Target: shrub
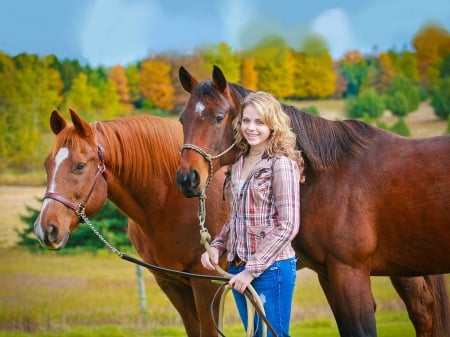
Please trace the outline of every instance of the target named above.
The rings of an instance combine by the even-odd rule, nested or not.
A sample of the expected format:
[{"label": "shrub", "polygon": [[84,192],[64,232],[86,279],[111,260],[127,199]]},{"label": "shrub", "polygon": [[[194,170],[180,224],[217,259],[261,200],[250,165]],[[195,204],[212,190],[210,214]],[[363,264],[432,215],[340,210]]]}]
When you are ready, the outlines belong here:
[{"label": "shrub", "polygon": [[310,105],[312,106],[304,107],[303,110],[304,111],[312,115],[318,116],[319,115],[319,111],[317,107],[314,105]]},{"label": "shrub", "polygon": [[392,95],[393,96],[386,95],[385,98],[385,104],[387,109],[391,111],[394,115],[402,117],[407,115],[409,111],[408,110],[408,103],[407,99],[403,93],[401,92],[397,92]]},{"label": "shrub", "polygon": [[390,129],[390,131],[397,134],[402,136],[409,137],[411,136],[411,133],[406,123],[403,118],[400,118]]},{"label": "shrub", "polygon": [[440,118],[445,120],[449,117],[450,113],[450,76],[441,80],[441,85],[433,91],[431,100],[431,104],[434,109],[436,115]]},{"label": "shrub", "polygon": [[350,118],[362,118],[366,113],[371,119],[376,119],[382,116],[384,111],[384,102],[382,98],[377,94],[373,88],[371,88],[366,90],[356,97],[353,96],[347,99],[345,107],[345,111]]}]

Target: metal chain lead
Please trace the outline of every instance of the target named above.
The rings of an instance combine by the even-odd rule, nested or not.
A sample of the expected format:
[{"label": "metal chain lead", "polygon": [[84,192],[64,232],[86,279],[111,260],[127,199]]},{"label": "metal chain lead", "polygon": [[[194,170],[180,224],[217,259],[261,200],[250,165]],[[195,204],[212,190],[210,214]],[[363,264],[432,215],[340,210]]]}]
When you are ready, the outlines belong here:
[{"label": "metal chain lead", "polygon": [[121,252],[105,239],[89,220],[85,213],[84,208],[82,208],[81,211],[76,211],[77,215],[83,220],[94,233],[112,252],[120,257],[122,257],[124,253]]}]

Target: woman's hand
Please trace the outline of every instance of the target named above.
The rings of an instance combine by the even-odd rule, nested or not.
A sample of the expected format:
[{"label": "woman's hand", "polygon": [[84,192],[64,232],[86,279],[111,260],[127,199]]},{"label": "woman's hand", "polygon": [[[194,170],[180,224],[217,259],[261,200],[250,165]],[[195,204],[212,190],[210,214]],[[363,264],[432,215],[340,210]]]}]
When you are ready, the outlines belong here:
[{"label": "woman's hand", "polygon": [[215,265],[217,265],[219,261],[219,253],[217,248],[211,247],[210,246],[211,254],[211,260],[207,251],[202,254],[201,257],[201,262],[204,268],[211,270],[215,270]]},{"label": "woman's hand", "polygon": [[244,292],[247,287],[252,281],[254,277],[250,272],[244,269],[244,270],[230,279],[229,284],[230,286],[236,290],[241,293],[245,293]]}]

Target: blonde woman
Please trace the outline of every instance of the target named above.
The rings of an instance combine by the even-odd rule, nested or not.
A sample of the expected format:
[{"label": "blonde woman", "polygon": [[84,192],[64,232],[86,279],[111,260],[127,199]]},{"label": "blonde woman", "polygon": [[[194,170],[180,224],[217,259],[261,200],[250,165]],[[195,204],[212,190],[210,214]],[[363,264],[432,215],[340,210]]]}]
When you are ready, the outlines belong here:
[{"label": "blonde woman", "polygon": [[[300,183],[303,179],[303,160],[295,147],[297,138],[290,128],[290,119],[282,110],[280,103],[270,94],[263,92],[254,92],[245,97],[238,115],[233,122],[236,145],[240,152],[237,161],[232,165],[225,184],[225,193],[231,207],[231,215],[219,234],[211,243],[212,258],[205,252],[201,258],[204,267],[213,270],[221,255],[226,254],[229,263],[228,272],[234,275],[229,281],[244,327],[247,328],[248,322],[246,303],[243,293],[250,282],[262,299],[266,315],[270,323],[280,337],[289,335],[292,300],[296,277],[296,258],[291,242],[298,232],[300,221]],[[258,337],[262,332],[262,320],[257,317],[255,324]]]}]

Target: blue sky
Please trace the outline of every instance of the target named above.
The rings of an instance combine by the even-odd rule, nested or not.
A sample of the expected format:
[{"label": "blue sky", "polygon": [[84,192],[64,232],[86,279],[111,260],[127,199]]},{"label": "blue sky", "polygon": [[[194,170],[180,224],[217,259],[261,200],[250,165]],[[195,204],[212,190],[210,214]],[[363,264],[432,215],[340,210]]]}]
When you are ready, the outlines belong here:
[{"label": "blue sky", "polygon": [[299,48],[305,36],[312,32],[321,34],[326,40],[333,58],[340,58],[346,50],[358,49],[363,52],[371,52],[376,45],[379,50],[409,48],[414,35],[427,22],[437,22],[450,32],[450,0],[320,0],[312,1],[290,0],[3,0],[0,5],[0,50],[12,56],[22,52],[44,55],[54,54],[61,58],[74,58],[94,66],[126,65],[156,53],[165,52],[191,53],[194,49],[207,44],[226,42],[236,51],[249,47],[265,36],[275,34],[283,37],[295,50]]}]

